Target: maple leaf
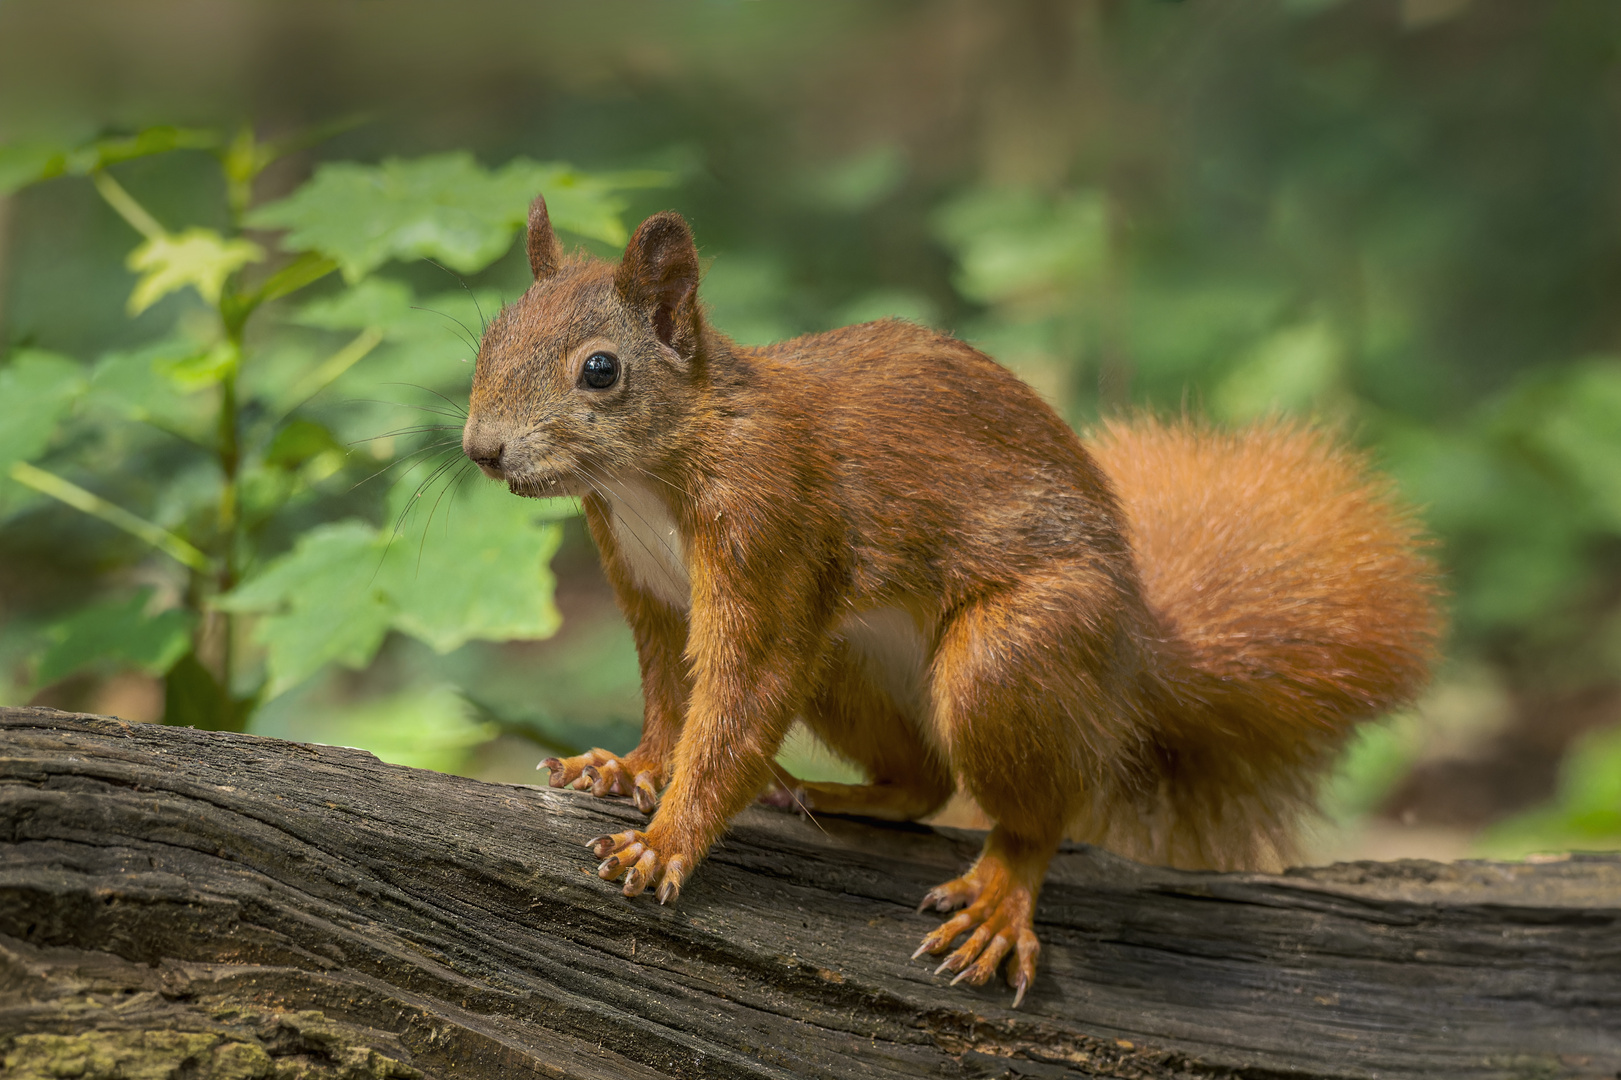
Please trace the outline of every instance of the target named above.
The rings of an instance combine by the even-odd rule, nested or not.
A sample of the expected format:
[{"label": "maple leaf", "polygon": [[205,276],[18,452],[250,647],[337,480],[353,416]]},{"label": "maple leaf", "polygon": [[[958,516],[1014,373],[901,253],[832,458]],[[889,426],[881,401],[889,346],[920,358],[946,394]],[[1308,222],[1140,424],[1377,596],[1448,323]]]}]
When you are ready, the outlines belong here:
[{"label": "maple leaf", "polygon": [[150,237],[130,254],[127,260],[128,268],[142,275],[128,301],[130,315],[138,315],[172,292],[191,286],[211,305],[217,305],[228,277],[247,264],[264,260],[266,254],[259,245],[240,239],[227,239],[213,229],[194,227],[177,234],[166,233]]}]

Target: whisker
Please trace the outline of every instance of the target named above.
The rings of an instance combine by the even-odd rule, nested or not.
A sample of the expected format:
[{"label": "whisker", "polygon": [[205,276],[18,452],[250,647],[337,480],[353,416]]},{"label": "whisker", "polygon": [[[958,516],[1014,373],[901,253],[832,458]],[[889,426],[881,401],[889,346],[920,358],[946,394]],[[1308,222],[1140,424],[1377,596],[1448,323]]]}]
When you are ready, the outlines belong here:
[{"label": "whisker", "polygon": [[439,464],[428,477],[419,484],[396,517],[387,542],[380,556],[372,578],[373,583],[384,564],[395,540],[400,536],[405,521],[426,487],[427,488],[457,462],[453,457]]},{"label": "whisker", "polygon": [[455,278],[472,301],[479,316],[481,324],[481,332],[488,330],[488,322],[483,313],[478,301],[476,294],[472,291],[464,277],[430,258],[425,260]]},{"label": "whisker", "polygon": [[406,519],[413,508],[417,500],[421,498],[425,490],[430,488],[433,483],[448,470],[456,464],[455,458],[438,465],[429,476],[418,484],[410,499],[406,501],[395,521],[390,540],[390,546],[394,538],[399,535]]},{"label": "whisker", "polygon": [[[430,388],[418,384],[402,382],[390,382],[382,385],[391,385],[408,387],[420,390],[436,397],[451,407],[455,414],[465,419],[468,415],[467,411],[461,404]],[[428,407],[418,407],[426,411]]]},{"label": "whisker", "polygon": [[673,490],[688,497],[696,502],[696,498],[691,492],[666,478],[639,466],[632,466],[644,475],[648,477],[659,481],[665,484]]},{"label": "whisker", "polygon": [[[373,436],[348,441],[345,445],[355,445],[411,434],[424,434],[437,431],[454,430],[460,430],[461,425],[427,425],[423,426],[397,429]],[[434,445],[445,445],[442,443]]]},{"label": "whisker", "polygon": [[[450,492],[455,488],[457,480],[465,474],[467,468],[472,465],[472,461],[465,461],[462,466],[442,488],[430,509],[429,517],[424,524],[422,536],[419,545],[416,572],[419,576],[422,558],[425,551],[426,540],[431,530],[431,523],[439,505]],[[446,530],[446,535],[448,535],[450,513],[447,507]]]},{"label": "whisker", "polygon": [[[458,485],[465,482],[465,479],[469,476],[476,474],[468,469],[464,469],[459,472],[457,481]],[[473,463],[469,462],[469,466]]]},{"label": "whisker", "polygon": [[[602,490],[607,484],[607,480],[600,480],[603,486],[591,485],[617,511],[627,511],[635,517],[655,539],[670,557],[674,565],[685,566],[685,559],[671,547],[667,539],[661,535],[659,530],[628,503],[623,500],[616,500],[608,491]],[[648,547],[647,542],[633,531],[632,533],[648,555],[656,560],[658,556]],[[582,462],[577,466],[582,471],[586,469],[586,465]],[[587,482],[591,483],[591,478],[587,476]]]},{"label": "whisker", "polygon": [[471,330],[458,320],[446,313],[421,305],[411,305],[411,309],[432,313],[450,321],[462,330],[462,335],[458,335],[458,339],[476,352],[478,347],[478,342],[474,337]]},{"label": "whisker", "polygon": [[[372,403],[425,412],[465,420],[467,414],[447,410],[434,406],[413,405],[405,403],[380,399],[364,399],[352,398],[345,401],[349,404],[364,403]],[[412,385],[410,384],[396,383],[391,385]]]},{"label": "whisker", "polygon": [[[382,475],[391,469],[408,461],[412,458],[437,450],[445,452],[442,448],[452,445],[452,441],[448,440],[442,443],[432,444],[414,450],[390,462],[377,471],[352,485],[347,491],[352,492],[360,486]],[[412,469],[423,463],[419,461],[412,464]]]},{"label": "whisker", "polygon": [[790,782],[793,778],[774,761],[769,762],[769,767],[779,785],[791,798],[804,816],[827,836],[827,831],[820,823],[803,800],[799,796],[794,785]]}]

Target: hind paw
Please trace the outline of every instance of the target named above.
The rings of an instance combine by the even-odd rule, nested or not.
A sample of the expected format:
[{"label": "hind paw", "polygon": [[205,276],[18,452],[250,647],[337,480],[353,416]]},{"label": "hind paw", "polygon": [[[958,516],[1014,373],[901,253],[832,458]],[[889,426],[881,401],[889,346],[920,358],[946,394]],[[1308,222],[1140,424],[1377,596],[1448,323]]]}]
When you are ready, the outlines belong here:
[{"label": "hind paw", "polygon": [[550,769],[549,785],[554,788],[571,787],[576,790],[589,790],[597,797],[612,795],[630,796],[639,810],[650,815],[658,805],[658,789],[662,782],[662,769],[655,763],[647,761],[635,750],[621,758],[599,747],[581,755],[565,758],[548,758],[536,767]]},{"label": "hind paw", "polygon": [[919,911],[931,906],[943,912],[967,904],[965,908],[927,935],[913,956],[945,952],[959,936],[968,933],[968,938],[945,958],[935,973],[953,972],[952,986],[962,981],[979,987],[989,981],[1011,952],[1006,979],[1015,992],[1013,1005],[1017,1009],[1033,980],[1041,947],[1033,928],[1034,889],[1015,881],[1002,864],[983,859],[969,874],[937,887],[926,894]]}]

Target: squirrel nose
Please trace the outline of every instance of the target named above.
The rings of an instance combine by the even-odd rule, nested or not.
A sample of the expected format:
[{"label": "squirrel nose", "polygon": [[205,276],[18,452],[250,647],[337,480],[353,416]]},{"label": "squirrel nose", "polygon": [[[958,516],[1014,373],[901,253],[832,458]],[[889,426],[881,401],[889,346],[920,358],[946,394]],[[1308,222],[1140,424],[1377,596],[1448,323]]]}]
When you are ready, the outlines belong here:
[{"label": "squirrel nose", "polygon": [[501,458],[504,451],[504,443],[500,443],[493,446],[470,446],[466,448],[466,453],[469,458],[488,474],[497,475],[501,472]]}]

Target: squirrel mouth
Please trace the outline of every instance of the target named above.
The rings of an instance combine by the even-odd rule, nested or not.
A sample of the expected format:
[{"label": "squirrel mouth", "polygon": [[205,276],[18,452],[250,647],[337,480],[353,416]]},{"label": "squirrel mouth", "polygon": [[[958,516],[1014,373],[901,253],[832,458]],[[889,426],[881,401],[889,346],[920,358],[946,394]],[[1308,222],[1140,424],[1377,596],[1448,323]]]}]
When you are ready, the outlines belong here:
[{"label": "squirrel mouth", "polygon": [[509,492],[522,497],[543,498],[579,495],[583,493],[574,489],[580,485],[569,483],[562,474],[545,474],[507,477]]}]

